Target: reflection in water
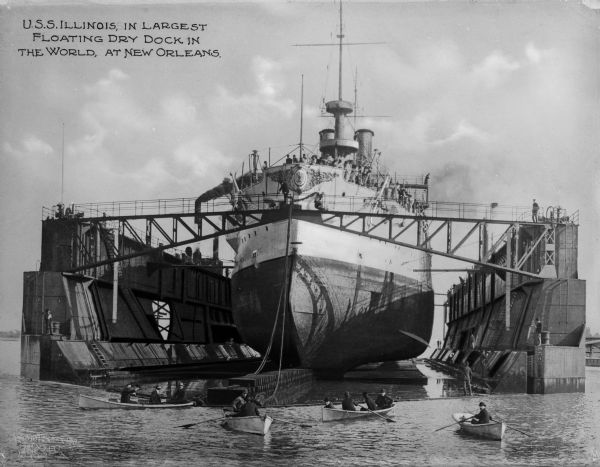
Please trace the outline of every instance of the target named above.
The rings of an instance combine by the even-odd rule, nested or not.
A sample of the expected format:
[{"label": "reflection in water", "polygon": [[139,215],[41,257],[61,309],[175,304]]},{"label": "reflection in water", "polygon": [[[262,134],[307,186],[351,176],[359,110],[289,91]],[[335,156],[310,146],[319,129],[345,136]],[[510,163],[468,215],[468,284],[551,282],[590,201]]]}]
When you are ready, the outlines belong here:
[{"label": "reflection in water", "polygon": [[[311,428],[275,421],[266,437],[228,431],[219,426],[220,408],[198,407],[182,410],[142,411],[107,410],[83,411],[77,407],[78,394],[103,395],[103,390],[52,383],[29,382],[16,377],[0,377],[0,450],[9,465],[30,465],[35,462],[63,465],[160,465],[169,464],[192,465],[337,465],[475,465],[521,464],[533,465],[592,464],[600,462],[600,368],[587,368],[586,394],[527,395],[523,394],[494,394],[485,398],[492,416],[506,420],[514,427],[529,433],[530,437],[509,429],[502,442],[487,441],[465,435],[452,426],[438,432],[433,431],[452,422],[451,413],[476,410],[479,397],[467,398],[437,399],[442,393],[446,379],[433,377],[424,385],[414,387],[362,382],[316,382],[300,397],[301,401],[313,401],[319,405],[269,408],[265,409],[273,418],[296,423],[310,421]],[[398,402],[394,410],[395,424],[376,418],[346,423],[321,423],[321,401],[324,396],[340,398],[344,390],[349,390],[358,397],[362,391],[377,392],[382,385]],[[188,382],[187,388],[202,391],[206,385]],[[201,422],[189,429],[177,428],[181,424]]]}]

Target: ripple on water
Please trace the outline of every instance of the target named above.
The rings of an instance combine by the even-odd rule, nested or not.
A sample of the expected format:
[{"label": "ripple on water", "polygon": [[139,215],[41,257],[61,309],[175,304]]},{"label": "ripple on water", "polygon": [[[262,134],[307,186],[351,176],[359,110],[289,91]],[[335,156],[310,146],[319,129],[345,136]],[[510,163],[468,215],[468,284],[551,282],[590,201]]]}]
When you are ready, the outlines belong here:
[{"label": "ripple on water", "polygon": [[[269,434],[265,437],[236,433],[222,429],[217,421],[207,421],[222,415],[217,408],[193,408],[184,410],[142,411],[83,411],[76,407],[79,392],[100,395],[103,391],[53,383],[28,382],[15,377],[0,378],[2,422],[0,426],[0,451],[10,460],[9,465],[31,465],[32,459],[18,456],[24,445],[47,456],[41,460],[78,465],[116,464],[131,465],[162,465],[166,464],[241,465],[289,464],[300,465],[483,465],[516,464],[521,465],[592,464],[600,459],[599,438],[600,396],[600,370],[588,371],[588,392],[584,394],[530,395],[493,395],[485,398],[492,416],[509,421],[510,425],[531,434],[527,436],[509,429],[502,442],[480,440],[463,434],[454,425],[440,431],[435,429],[452,424],[451,413],[476,411],[478,399],[472,398],[399,402],[394,410],[394,424],[376,417],[357,422],[321,423],[321,407],[268,408],[269,415],[277,419],[313,424],[311,428],[275,421]],[[328,392],[339,394],[346,383],[327,383]],[[201,422],[190,429],[177,428],[182,423]]]}]

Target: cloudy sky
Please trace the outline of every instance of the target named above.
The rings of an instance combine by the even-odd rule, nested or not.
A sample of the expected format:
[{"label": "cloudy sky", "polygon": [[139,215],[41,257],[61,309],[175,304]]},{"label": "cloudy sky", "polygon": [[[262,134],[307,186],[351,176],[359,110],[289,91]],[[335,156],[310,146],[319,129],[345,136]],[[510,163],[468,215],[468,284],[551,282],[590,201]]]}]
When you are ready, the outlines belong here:
[{"label": "cloudy sky", "polygon": [[[64,123],[64,199],[66,203],[198,196],[240,166],[253,148],[266,155],[270,147],[273,158],[282,156],[299,140],[300,78],[304,74],[304,141],[312,145],[317,143],[317,132],[328,124],[320,115],[320,102],[337,98],[336,49],[332,47],[293,47],[300,43],[330,43],[335,37],[338,20],[337,5],[332,2],[273,2],[135,6],[120,4],[0,6],[0,101],[1,115],[0,230],[0,329],[18,329],[22,304],[22,272],[36,269],[40,263],[41,207],[56,204],[61,196],[62,127]],[[389,169],[404,174],[431,174],[433,200],[528,206],[535,197],[543,207],[561,205],[570,212],[580,209],[580,277],[587,280],[588,322],[593,331],[600,331],[600,275],[593,259],[600,259],[600,160],[598,156],[600,128],[600,13],[578,2],[369,2],[345,4],[345,32],[350,42],[385,42],[348,48],[344,58],[344,98],[353,100],[355,71],[360,114],[390,117],[359,119],[357,126],[371,128]],[[202,49],[219,50],[219,57],[106,57],[105,48],[159,48],[144,44],[142,31],[123,31],[124,22],[207,23],[205,32],[152,32],[153,36],[199,36]],[[115,22],[121,35],[138,35],[137,42],[122,44],[76,44],[33,42],[33,33],[52,34],[107,35],[107,31],[64,31],[28,29],[27,20]],[[95,49],[97,57],[20,56],[18,49],[57,46]],[[436,292],[445,292],[458,275],[435,275]]]}]

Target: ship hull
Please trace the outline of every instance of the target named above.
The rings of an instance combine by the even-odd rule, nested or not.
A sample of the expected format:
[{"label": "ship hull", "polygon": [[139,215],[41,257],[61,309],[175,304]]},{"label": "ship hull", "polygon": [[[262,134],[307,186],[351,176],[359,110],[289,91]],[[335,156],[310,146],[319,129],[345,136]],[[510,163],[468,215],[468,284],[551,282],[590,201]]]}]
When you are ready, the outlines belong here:
[{"label": "ship hull", "polygon": [[[288,304],[286,308],[283,355],[286,365],[297,365],[332,374],[339,374],[358,365],[374,361],[399,360],[419,356],[427,346],[422,342],[430,340],[433,317],[433,292],[429,283],[389,271],[352,262],[294,253],[286,260],[284,256],[236,271],[232,278],[232,301],[234,317],[247,343],[264,353],[272,339],[271,359],[277,361],[281,342],[281,321],[283,313],[284,287],[286,283],[286,265],[288,270]],[[272,328],[279,310],[279,320],[274,333]],[[413,338],[408,333],[419,337],[422,341]]]},{"label": "ship hull", "polygon": [[[245,342],[264,353],[270,348],[270,360],[278,362],[283,344],[282,358],[287,366],[297,365],[336,376],[360,364],[376,361],[399,360],[418,356],[424,351],[431,336],[434,309],[431,282],[431,256],[423,252],[385,241],[391,225],[379,222],[375,217],[364,217],[360,223],[350,214],[337,218],[328,214],[337,210],[376,214],[380,212],[399,213],[406,209],[394,199],[386,198],[376,191],[348,181],[340,168],[325,166],[287,165],[267,172],[264,182],[258,183],[239,196],[247,210],[251,208],[251,201],[265,196],[257,190],[274,193],[278,189],[270,184],[285,179],[291,188],[297,186],[296,198],[291,205],[277,197],[270,209],[260,214],[263,225],[254,226],[229,236],[228,241],[236,253],[235,266],[232,272],[232,310],[235,322]],[[330,194],[318,207],[314,195]],[[281,319],[285,322],[282,344]],[[422,224],[415,226],[418,235]],[[397,219],[399,226],[405,221]]]}]

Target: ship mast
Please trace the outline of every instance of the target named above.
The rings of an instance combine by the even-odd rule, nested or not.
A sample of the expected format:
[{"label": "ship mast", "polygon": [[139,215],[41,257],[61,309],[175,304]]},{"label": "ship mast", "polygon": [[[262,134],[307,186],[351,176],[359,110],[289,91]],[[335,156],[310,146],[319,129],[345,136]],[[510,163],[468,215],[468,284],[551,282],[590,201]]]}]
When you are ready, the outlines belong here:
[{"label": "ship mast", "polygon": [[339,35],[336,36],[339,38],[339,69],[338,96],[338,100],[341,101],[342,99],[342,57],[343,45],[342,41],[344,36],[343,33],[343,27],[342,23],[343,19],[342,14],[342,1],[340,0],[340,14]]},{"label": "ship mast", "polygon": [[340,0],[340,22],[338,38],[339,38],[338,100],[326,102],[326,111],[334,116],[335,124],[335,130],[325,129],[320,132],[320,151],[326,156],[331,156],[335,158],[338,156],[344,157],[351,154],[355,154],[358,149],[358,143],[353,139],[353,135],[349,135],[345,123],[346,115],[352,113],[353,109],[353,104],[343,100],[342,93],[342,67],[343,45],[343,25],[342,4]]},{"label": "ship mast", "polygon": [[300,130],[299,151],[299,156],[300,160],[302,158],[303,150],[303,80],[304,76],[302,73],[301,78],[301,99],[300,120]]}]

